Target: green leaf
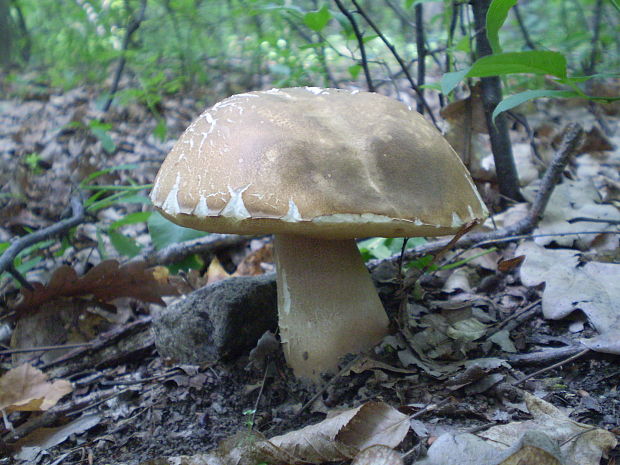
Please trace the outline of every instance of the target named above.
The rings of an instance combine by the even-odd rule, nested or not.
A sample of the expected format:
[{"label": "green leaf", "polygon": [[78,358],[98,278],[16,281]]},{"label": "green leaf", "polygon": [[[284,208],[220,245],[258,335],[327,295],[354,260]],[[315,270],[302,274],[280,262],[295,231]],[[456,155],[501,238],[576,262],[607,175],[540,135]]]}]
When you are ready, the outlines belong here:
[{"label": "green leaf", "polygon": [[167,127],[165,120],[162,118],[163,119],[159,119],[157,124],[153,131],[153,135],[158,139],[163,142],[166,140],[168,128]]},{"label": "green leaf", "polygon": [[322,31],[332,17],[327,5],[323,5],[319,10],[306,13],[303,17],[303,21],[306,26],[311,29],[317,32]]},{"label": "green leaf", "polygon": [[470,37],[466,36],[465,36],[459,40],[453,47],[454,50],[463,52],[468,53],[471,51],[471,41]]},{"label": "green leaf", "polygon": [[500,113],[511,109],[527,101],[538,98],[563,98],[580,97],[581,95],[574,91],[554,90],[546,90],[529,90],[507,97],[498,104],[492,115],[493,122]]},{"label": "green leaf", "polygon": [[471,68],[467,68],[460,71],[445,73],[442,77],[440,82],[441,90],[444,95],[448,95],[465,77]]},{"label": "green leaf", "polygon": [[116,150],[116,146],[110,135],[104,130],[97,128],[92,128],[91,130],[93,134],[102,144],[103,149],[108,153],[112,153]]},{"label": "green leaf", "polygon": [[111,243],[118,253],[125,256],[132,257],[140,253],[141,247],[136,241],[118,232],[114,231],[110,231],[108,232]]},{"label": "green leaf", "polygon": [[517,2],[517,0],[493,0],[487,12],[486,23],[487,36],[491,45],[494,55],[502,52],[499,39],[499,31],[506,19],[509,11]]},{"label": "green leaf", "polygon": [[154,246],[158,250],[172,244],[202,237],[209,233],[179,226],[166,219],[155,211],[150,217],[147,222],[150,235]]},{"label": "green leaf", "polygon": [[616,8],[619,13],[620,13],[620,1],[618,0],[611,0],[612,5]]},{"label": "green leaf", "polygon": [[90,120],[89,125],[90,129],[93,134],[102,144],[102,146],[106,152],[111,153],[116,150],[116,145],[111,137],[108,132],[112,127],[112,125],[108,123],[104,123],[96,120]]},{"label": "green leaf", "polygon": [[356,64],[349,67],[348,70],[353,80],[357,79],[357,78],[359,74],[362,69],[362,67],[360,64]]},{"label": "green leaf", "polygon": [[373,35],[365,36],[364,36],[362,40],[363,43],[365,44],[373,40],[378,38],[380,36],[376,34]]},{"label": "green leaf", "polygon": [[512,52],[489,55],[478,59],[471,67],[456,72],[446,73],[442,76],[441,83],[442,93],[447,94],[455,88],[461,80],[467,77],[485,77],[524,73],[529,74],[551,75],[566,80],[566,59],[562,53],[547,51],[525,51],[523,52]]},{"label": "green leaf", "polygon": [[132,224],[140,223],[148,221],[148,220],[153,213],[149,211],[144,212],[138,212],[132,213],[127,215],[121,219],[114,222],[109,226],[109,231],[115,231],[119,228],[125,225]]},{"label": "green leaf", "polygon": [[543,51],[533,50],[535,51],[511,52],[489,55],[478,59],[471,67],[467,75],[469,77],[484,77],[523,73],[530,74],[550,75],[562,78],[566,78],[567,70],[566,58],[560,52]]},{"label": "green leaf", "polygon": [[377,259],[385,259],[401,251],[404,238],[388,238],[374,237],[359,242],[358,247],[365,260],[376,258]]},{"label": "green leaf", "polygon": [[94,179],[103,175],[114,171],[123,170],[133,170],[138,168],[140,166],[136,163],[132,163],[128,164],[123,164],[108,168],[103,169],[92,173],[80,182],[80,188],[87,184]]}]

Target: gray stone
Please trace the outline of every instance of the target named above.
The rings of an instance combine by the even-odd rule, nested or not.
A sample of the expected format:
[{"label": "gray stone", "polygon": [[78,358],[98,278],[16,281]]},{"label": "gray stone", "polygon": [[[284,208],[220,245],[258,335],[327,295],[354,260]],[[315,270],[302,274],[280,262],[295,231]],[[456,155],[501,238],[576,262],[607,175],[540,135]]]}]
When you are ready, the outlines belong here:
[{"label": "gray stone", "polygon": [[160,355],[171,358],[178,362],[191,364],[231,360],[252,349],[263,333],[268,330],[276,331],[277,325],[277,304],[275,275],[271,273],[263,276],[231,278],[208,285],[189,294],[163,311],[153,322],[152,326],[155,339],[155,344]]}]

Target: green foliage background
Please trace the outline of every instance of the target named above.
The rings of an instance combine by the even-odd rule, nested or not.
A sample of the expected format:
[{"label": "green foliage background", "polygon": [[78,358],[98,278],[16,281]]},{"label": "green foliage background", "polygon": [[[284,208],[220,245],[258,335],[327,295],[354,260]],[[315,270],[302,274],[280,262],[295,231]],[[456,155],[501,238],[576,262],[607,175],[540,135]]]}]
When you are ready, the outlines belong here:
[{"label": "green foliage background", "polygon": [[[140,8],[139,0],[1,0],[9,3],[13,33],[12,67],[4,79],[18,83],[26,71],[34,72],[38,81],[68,89],[83,83],[105,83],[111,79],[114,64],[123,53],[126,57],[131,84],[120,97],[143,100],[189,88],[220,85],[224,94],[265,86],[326,85],[363,78],[358,64],[359,52],[349,24],[331,1],[274,0],[148,0],[146,17],[125,52],[121,48],[126,27]],[[570,74],[582,75],[592,53],[593,17],[597,0],[522,0],[519,5],[524,24],[538,50],[561,52],[566,58]],[[451,63],[450,70],[461,69],[471,63],[472,20],[465,9],[461,10],[455,36],[450,38],[449,31],[455,1],[424,1],[427,45],[435,54],[427,59],[427,65]],[[413,10],[418,1],[401,0],[359,2],[407,62],[416,59]],[[608,73],[620,69],[620,15],[611,2],[605,1],[597,48],[597,72]],[[528,49],[510,8],[516,1],[495,2],[495,14],[508,15],[507,23],[491,39],[497,51],[516,52]],[[371,69],[377,80],[387,79],[398,70],[388,50],[359,17],[365,36]],[[540,87],[543,77],[511,80],[522,89]],[[437,81],[437,69],[429,80]]]}]

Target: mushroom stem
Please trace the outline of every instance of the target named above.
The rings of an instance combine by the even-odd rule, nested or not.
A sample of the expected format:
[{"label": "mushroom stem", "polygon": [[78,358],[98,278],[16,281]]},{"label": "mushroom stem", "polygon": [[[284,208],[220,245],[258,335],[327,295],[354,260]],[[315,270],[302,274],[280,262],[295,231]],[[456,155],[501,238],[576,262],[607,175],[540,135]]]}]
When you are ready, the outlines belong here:
[{"label": "mushroom stem", "polygon": [[275,236],[274,246],[277,270],[277,285],[280,335],[287,361],[297,376],[317,380],[322,372],[333,372],[337,367],[340,357],[348,353],[353,353],[368,349],[376,344],[387,334],[389,321],[370,276],[359,253],[355,240],[327,240],[294,235],[279,234]]}]

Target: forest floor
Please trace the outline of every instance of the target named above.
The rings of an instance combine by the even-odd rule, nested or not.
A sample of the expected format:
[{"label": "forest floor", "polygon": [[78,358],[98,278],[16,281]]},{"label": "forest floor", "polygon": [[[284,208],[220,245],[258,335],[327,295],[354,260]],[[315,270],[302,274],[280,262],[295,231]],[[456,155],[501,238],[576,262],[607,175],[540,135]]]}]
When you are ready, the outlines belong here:
[{"label": "forest floor", "polygon": [[[459,463],[522,463],[500,461],[504,450],[485,445],[486,462],[480,449],[454,444],[441,448],[438,438],[465,433],[507,445],[513,456],[537,441],[522,432],[535,430],[557,441],[558,450],[535,446],[535,463],[595,465],[620,463],[620,450],[614,438],[620,436],[620,320],[618,223],[620,199],[620,118],[616,109],[608,114],[580,102],[551,102],[532,105],[528,115],[539,153],[534,157],[527,134],[516,126],[512,133],[524,190],[533,189],[557,149],[564,125],[578,120],[589,133],[590,146],[571,161],[537,230],[537,241],[514,239],[461,253],[454,260],[468,259],[462,266],[424,274],[415,290],[403,296],[398,264],[375,251],[373,277],[395,329],[373,352],[343,362],[343,371],[315,386],[295,381],[278,348],[258,363],[247,351],[229,362],[182,364],[159,355],[151,325],[165,308],[136,297],[135,288],[111,306],[83,292],[67,296],[51,291],[34,306],[21,308],[17,283],[6,277],[0,283],[3,306],[2,367],[9,369],[28,362],[51,378],[71,381],[73,391],[47,407],[15,408],[18,402],[0,398],[3,410],[1,464],[169,464],[349,463],[358,450],[338,434],[351,427],[350,418],[332,428],[325,416],[361,406],[355,421],[392,427],[399,442],[390,446],[404,454],[404,463],[418,463],[430,447],[439,451],[425,459],[427,465],[451,464],[449,457],[459,457]],[[143,105],[133,103],[101,113],[92,89],[82,88],[57,93],[34,86],[18,99],[0,101],[0,243],[49,226],[68,216],[72,188],[88,175],[106,170],[97,180],[102,186],[150,184],[175,139],[202,109],[199,100],[214,103],[216,96],[162,100],[157,106],[157,118]],[[111,224],[149,208],[140,203],[109,203],[79,225],[69,244],[53,241],[31,255],[38,260],[23,273],[28,280],[46,283],[61,265],[68,265],[80,276],[109,259],[127,260],[114,251],[121,247],[108,236]],[[209,249],[203,260],[217,257],[227,273],[264,248],[268,239],[261,238]],[[470,168],[490,206],[500,202],[493,185],[485,136],[474,135],[473,149],[480,155]],[[123,233],[148,252],[151,236],[144,222],[122,224]],[[495,218],[498,227],[518,220],[528,205],[519,203]],[[184,279],[228,278],[222,270],[211,268]],[[184,298],[158,289],[149,301],[163,299],[170,305]],[[354,431],[354,444],[373,444],[373,433]],[[19,349],[75,343],[63,350],[29,351]],[[42,380],[37,397],[54,398],[53,389]],[[169,135],[157,138],[158,118],[163,118]],[[267,254],[261,254],[259,270],[273,270]],[[14,394],[39,375],[28,371]],[[129,272],[121,267],[112,282],[119,286]],[[270,450],[264,444],[278,435],[288,435]],[[399,461],[372,462],[358,457],[356,464],[395,464]],[[567,222],[583,217],[603,222]],[[108,170],[120,165],[132,165],[128,170]],[[524,265],[509,260],[526,255]],[[313,423],[319,426],[295,433]]]}]

